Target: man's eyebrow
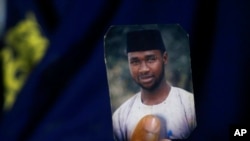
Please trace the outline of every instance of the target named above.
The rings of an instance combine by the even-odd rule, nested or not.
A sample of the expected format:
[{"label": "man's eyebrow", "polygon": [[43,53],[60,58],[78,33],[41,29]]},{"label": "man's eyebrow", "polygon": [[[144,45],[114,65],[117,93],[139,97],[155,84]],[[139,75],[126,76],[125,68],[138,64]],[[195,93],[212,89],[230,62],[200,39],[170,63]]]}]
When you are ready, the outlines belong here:
[{"label": "man's eyebrow", "polygon": [[129,60],[138,60],[140,58],[136,57],[129,57]]}]

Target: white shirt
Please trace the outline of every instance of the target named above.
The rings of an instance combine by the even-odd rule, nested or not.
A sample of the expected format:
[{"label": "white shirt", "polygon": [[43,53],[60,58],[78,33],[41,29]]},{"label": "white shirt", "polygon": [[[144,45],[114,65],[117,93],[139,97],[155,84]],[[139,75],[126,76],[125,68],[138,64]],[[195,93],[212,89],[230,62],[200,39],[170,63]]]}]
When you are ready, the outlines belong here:
[{"label": "white shirt", "polygon": [[184,90],[180,88],[175,87],[171,87],[168,97],[161,103],[156,105],[146,105],[142,103],[141,98],[141,93],[139,92],[129,99],[118,108],[113,115],[113,126],[114,134],[115,138],[119,141],[128,141],[132,135],[135,128],[138,122],[146,115],[152,114],[160,118],[161,122],[161,126],[163,126],[162,133],[163,138],[176,139],[183,139],[187,138],[192,131],[196,126],[196,121],[194,103],[194,99],[193,94]]}]

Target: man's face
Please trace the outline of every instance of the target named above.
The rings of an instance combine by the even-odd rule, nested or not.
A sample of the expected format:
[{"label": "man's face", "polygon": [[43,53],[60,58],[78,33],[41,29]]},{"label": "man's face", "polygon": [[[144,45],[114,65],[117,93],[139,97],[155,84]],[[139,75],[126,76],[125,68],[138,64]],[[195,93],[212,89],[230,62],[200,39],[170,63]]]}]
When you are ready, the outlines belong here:
[{"label": "man's face", "polygon": [[159,86],[164,77],[164,64],[167,64],[167,56],[166,51],[163,55],[160,50],[150,50],[146,51],[128,52],[128,59],[130,72],[132,76],[132,77],[138,85],[139,85],[144,89],[149,90],[153,90]]}]

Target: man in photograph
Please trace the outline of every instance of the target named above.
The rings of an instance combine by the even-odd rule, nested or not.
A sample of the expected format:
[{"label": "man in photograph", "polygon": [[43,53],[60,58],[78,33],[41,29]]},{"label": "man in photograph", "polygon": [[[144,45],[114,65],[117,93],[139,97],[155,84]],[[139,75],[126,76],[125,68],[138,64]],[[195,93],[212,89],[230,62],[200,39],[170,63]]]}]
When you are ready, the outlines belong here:
[{"label": "man in photograph", "polygon": [[140,91],[123,103],[113,114],[113,127],[115,139],[119,141],[138,140],[149,140],[186,139],[196,126],[196,121],[194,105],[194,98],[193,94],[181,88],[175,87],[169,84],[165,76],[165,67],[168,63],[168,56],[161,35],[160,31],[151,29],[153,30],[141,30],[131,31],[127,33],[127,54],[130,73],[133,79],[140,87]]}]

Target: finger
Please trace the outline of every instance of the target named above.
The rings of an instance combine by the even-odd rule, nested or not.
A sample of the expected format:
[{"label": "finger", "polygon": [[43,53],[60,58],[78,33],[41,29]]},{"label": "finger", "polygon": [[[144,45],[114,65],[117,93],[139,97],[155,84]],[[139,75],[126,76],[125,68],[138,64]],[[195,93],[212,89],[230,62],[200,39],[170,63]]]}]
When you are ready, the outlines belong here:
[{"label": "finger", "polygon": [[170,141],[172,140],[166,139],[162,139],[159,141]]},{"label": "finger", "polygon": [[160,121],[156,116],[152,115],[146,115],[139,121],[132,135],[131,140],[132,141],[158,141],[159,139],[160,130],[161,126]]}]

